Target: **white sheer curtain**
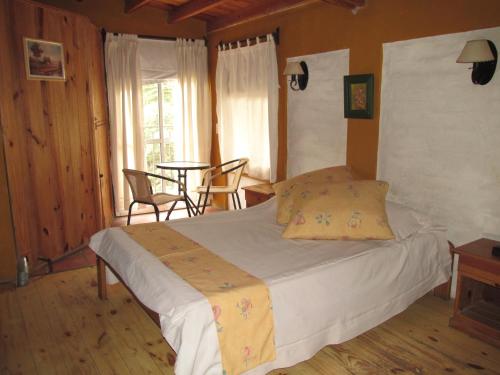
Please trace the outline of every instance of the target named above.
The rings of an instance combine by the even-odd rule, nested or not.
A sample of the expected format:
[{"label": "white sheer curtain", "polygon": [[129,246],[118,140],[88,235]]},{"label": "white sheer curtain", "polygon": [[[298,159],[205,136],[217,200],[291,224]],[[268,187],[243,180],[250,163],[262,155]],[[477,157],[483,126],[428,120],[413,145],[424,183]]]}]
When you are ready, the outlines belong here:
[{"label": "white sheer curtain", "polygon": [[107,79],[110,124],[111,160],[111,165],[116,215],[121,215],[125,213],[132,198],[128,185],[122,173],[122,168],[144,169],[144,148],[142,122],[142,101],[141,74],[138,53],[138,37],[133,35],[114,35],[110,33],[106,34],[105,50],[105,59]]},{"label": "white sheer curtain", "polygon": [[254,46],[240,47],[239,42],[237,48],[231,49],[219,48],[216,78],[218,130],[222,161],[243,157],[249,158],[248,172],[250,176],[271,181],[276,181],[277,156],[278,96],[279,87],[277,66],[276,49],[273,37],[269,34],[264,42],[258,42]]},{"label": "white sheer curtain", "polygon": [[164,81],[164,80],[177,77],[177,64],[176,41],[172,40],[160,40],[144,38],[139,38],[138,51],[143,83],[155,83]]},{"label": "white sheer curtain", "polygon": [[[177,73],[180,89],[180,112],[178,120],[180,124],[176,128],[176,141],[175,154],[177,160],[206,162],[210,163],[211,141],[211,106],[208,76],[207,49],[203,40],[195,40],[177,39],[176,45],[177,57]],[[189,173],[188,187],[193,188],[199,181],[199,174]]]}]

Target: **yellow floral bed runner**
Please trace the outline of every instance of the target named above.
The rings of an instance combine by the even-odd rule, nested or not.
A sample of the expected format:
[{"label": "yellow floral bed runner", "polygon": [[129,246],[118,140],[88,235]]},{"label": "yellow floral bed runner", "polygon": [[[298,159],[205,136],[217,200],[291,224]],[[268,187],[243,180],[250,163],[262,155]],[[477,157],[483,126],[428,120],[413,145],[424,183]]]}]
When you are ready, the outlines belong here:
[{"label": "yellow floral bed runner", "polygon": [[161,222],[135,225],[122,228],[131,238],[162,261],[168,267],[206,297],[211,305],[217,330],[224,375],[235,375],[251,369],[261,364],[275,359],[274,324],[269,290],[263,281],[242,270]]}]

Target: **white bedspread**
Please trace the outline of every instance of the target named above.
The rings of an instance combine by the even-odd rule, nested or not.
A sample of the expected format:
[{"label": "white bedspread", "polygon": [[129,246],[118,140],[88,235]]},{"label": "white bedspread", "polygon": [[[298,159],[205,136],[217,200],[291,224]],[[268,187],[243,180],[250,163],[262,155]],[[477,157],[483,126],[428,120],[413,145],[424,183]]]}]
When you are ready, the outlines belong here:
[{"label": "white bedspread", "polygon": [[[451,261],[444,229],[432,225],[420,216],[397,205],[388,205],[388,217],[398,240],[386,241],[327,241],[285,240],[280,237],[283,227],[275,223],[276,201],[272,200],[249,209],[168,222],[170,226],[246,271],[265,281],[270,290],[274,312],[277,357],[274,362],[264,364],[244,374],[251,375],[264,374],[275,368],[287,367],[309,358],[326,345],[346,341],[376,326],[402,311],[414,301],[449,278]],[[90,247],[111,265],[145,305],[160,314],[162,333],[177,354],[175,369],[177,375],[222,374],[217,334],[211,309],[206,298],[133,241],[118,227],[99,232],[92,237]]]}]

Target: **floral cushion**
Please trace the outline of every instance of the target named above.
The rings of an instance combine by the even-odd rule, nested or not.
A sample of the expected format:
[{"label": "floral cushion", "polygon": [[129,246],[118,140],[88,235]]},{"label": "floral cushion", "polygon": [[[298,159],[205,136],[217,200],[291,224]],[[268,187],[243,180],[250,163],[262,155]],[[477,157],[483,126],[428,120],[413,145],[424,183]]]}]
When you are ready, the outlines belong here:
[{"label": "floral cushion", "polygon": [[300,197],[296,199],[293,205],[291,218],[283,233],[283,238],[310,239],[364,240],[372,239],[381,240],[395,239],[393,233],[389,225],[385,207],[385,199],[389,186],[387,182],[381,181],[366,180],[335,183],[325,183],[310,185],[302,185],[298,193]]},{"label": "floral cushion", "polygon": [[300,195],[303,190],[302,188],[320,183],[330,183],[357,180],[362,179],[346,166],[334,166],[309,172],[275,184],[273,186],[277,199],[277,222],[280,224],[286,224],[289,222],[293,204],[296,196]]}]

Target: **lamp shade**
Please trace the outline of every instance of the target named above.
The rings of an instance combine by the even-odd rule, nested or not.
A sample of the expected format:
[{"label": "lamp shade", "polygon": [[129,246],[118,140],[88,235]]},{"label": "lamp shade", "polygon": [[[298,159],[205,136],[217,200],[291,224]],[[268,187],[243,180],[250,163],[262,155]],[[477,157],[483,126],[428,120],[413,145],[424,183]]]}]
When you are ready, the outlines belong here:
[{"label": "lamp shade", "polygon": [[283,74],[288,76],[289,75],[300,75],[304,74],[304,69],[303,71],[302,67],[298,61],[288,61],[284,71]]},{"label": "lamp shade", "polygon": [[483,62],[495,60],[495,58],[488,43],[487,39],[483,39],[479,40],[472,40],[467,42],[460,55],[455,62],[459,63],[470,63]]}]

